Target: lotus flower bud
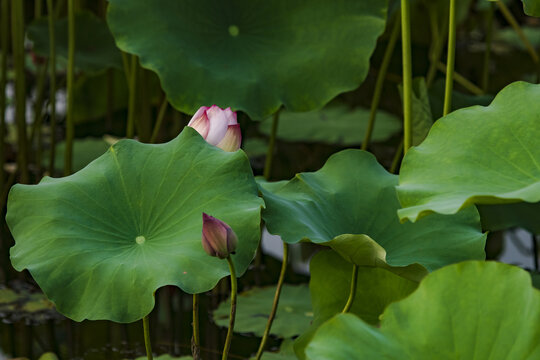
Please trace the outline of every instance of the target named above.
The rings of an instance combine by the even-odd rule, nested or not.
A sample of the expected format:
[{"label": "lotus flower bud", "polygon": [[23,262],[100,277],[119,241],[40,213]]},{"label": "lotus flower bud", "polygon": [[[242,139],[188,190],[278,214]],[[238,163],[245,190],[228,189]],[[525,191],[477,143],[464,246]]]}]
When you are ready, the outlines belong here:
[{"label": "lotus flower bud", "polygon": [[239,149],[241,144],[241,134],[240,127],[237,121],[237,117],[236,112],[231,111],[230,107],[224,110],[214,104],[211,108],[203,106],[193,116],[188,125],[193,128],[209,143],[229,152],[235,151]]},{"label": "lotus flower bud", "polygon": [[202,242],[203,247],[207,254],[223,259],[227,258],[232,253],[235,251],[237,245],[238,239],[232,228],[224,222],[205,213],[203,213]]}]

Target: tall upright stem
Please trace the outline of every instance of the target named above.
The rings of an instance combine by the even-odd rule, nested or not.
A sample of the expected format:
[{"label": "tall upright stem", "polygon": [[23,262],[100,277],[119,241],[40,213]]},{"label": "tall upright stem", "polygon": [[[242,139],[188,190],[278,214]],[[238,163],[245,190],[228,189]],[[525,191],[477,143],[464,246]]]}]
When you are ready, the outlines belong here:
[{"label": "tall upright stem", "polygon": [[[431,33],[432,40],[431,41],[431,45],[429,53],[430,66],[426,78],[426,85],[429,89],[435,79],[437,71],[437,64],[440,60],[445,42],[444,40],[446,32],[445,32],[447,25],[446,19],[443,24],[439,24],[438,19],[438,14],[437,5],[434,3],[430,3],[428,2]],[[440,30],[442,26],[443,31]]]},{"label": "tall upright stem", "polygon": [[387,72],[400,31],[401,20],[398,16],[395,21],[385,52],[377,78],[372,101],[371,105],[369,121],[364,140],[362,144],[362,150],[367,150],[369,143],[370,143],[375,123],[377,110],[379,105],[385,79]]},{"label": "tall upright stem", "polygon": [[443,111],[443,116],[447,115],[451,110],[452,102],[453,80],[453,76],[455,64],[456,33],[456,0],[450,0],[449,29],[447,57],[446,85],[445,88],[445,97]]},{"label": "tall upright stem", "polygon": [[134,136],[135,115],[136,107],[136,97],[137,75],[138,74],[137,67],[137,55],[131,55],[131,63],[129,73],[129,79],[130,77],[129,86],[128,113],[127,129],[126,136],[128,138],[133,138]]},{"label": "tall upright stem", "polygon": [[486,29],[486,48],[484,54],[483,65],[482,84],[482,88],[484,92],[488,92],[489,82],[490,67],[491,53],[491,48],[493,37],[493,23],[495,8],[495,3],[491,2],[487,20]]},{"label": "tall upright stem", "polygon": [[150,336],[149,325],[149,319],[148,315],[143,318],[143,323],[144,337],[146,352],[147,356],[147,360],[153,360],[153,356],[152,352]]},{"label": "tall upright stem", "polygon": [[49,49],[50,47],[49,62],[50,67],[49,74],[49,82],[50,88],[49,93],[50,97],[49,101],[50,111],[50,150],[49,173],[52,177],[54,175],[56,146],[56,110],[56,59],[55,36],[54,22],[55,17],[55,13],[53,5],[53,0],[47,0],[48,21],[49,39]]},{"label": "tall upright stem", "polygon": [[231,305],[228,330],[222,356],[222,360],[227,360],[230,348],[233,335],[236,311],[237,293],[237,282],[236,273],[233,261],[229,255],[226,259],[228,263],[230,271],[231,287]]},{"label": "tall upright stem", "polygon": [[353,263],[353,267],[351,281],[350,292],[349,297],[345,306],[342,311],[342,313],[346,313],[350,311],[356,295],[357,286],[358,270],[358,265],[354,264]]},{"label": "tall upright stem", "polygon": [[288,244],[285,242],[283,242],[283,256],[281,269],[279,277],[273,302],[272,307],[267,323],[259,348],[256,355],[256,360],[260,360],[262,355],[271,330],[272,324],[276,314],[279,303],[279,300],[282,288],[287,267],[288,263]]},{"label": "tall upright stem", "polygon": [[74,101],[73,97],[74,93],[74,68],[75,46],[75,15],[74,6],[75,8],[74,0],[68,0],[68,56],[67,79],[67,103],[66,132],[65,148],[64,169],[64,176],[70,175],[72,172],[73,144],[74,136],[74,118],[73,120],[74,113],[73,111]]},{"label": "tall upright stem", "polygon": [[165,95],[161,105],[160,106],[156,122],[150,139],[150,143],[155,143],[161,127],[167,109],[168,101],[167,97]]},{"label": "tall upright stem", "polygon": [[[0,30],[1,34],[0,43],[1,48],[0,81],[0,191],[3,191],[5,180],[4,165],[5,159],[4,149],[5,143],[5,122],[6,100],[5,91],[6,93],[7,77],[7,57],[8,53],[9,21],[9,0],[2,0],[1,5],[1,17]],[[0,206],[4,206],[1,203]]]},{"label": "tall upright stem", "polygon": [[279,117],[280,110],[278,110],[273,116],[271,132],[266,157],[264,170],[263,175],[266,180],[270,179],[273,161],[274,151],[277,132],[278,127]]},{"label": "tall upright stem", "polygon": [[411,40],[410,31],[411,27],[410,20],[410,0],[401,0],[402,37],[402,50],[403,56],[402,60],[403,72],[403,104],[404,126],[404,155],[412,144],[412,67],[411,44]]},{"label": "tall upright stem", "polygon": [[194,360],[200,360],[200,345],[199,314],[199,294],[193,294],[193,305],[192,314],[193,320],[192,324],[193,328],[192,344],[191,345],[192,355]]},{"label": "tall upright stem", "polygon": [[29,179],[28,166],[28,153],[27,142],[26,119],[26,97],[24,59],[24,1],[12,1],[12,15],[11,19],[12,23],[12,38],[13,60],[15,71],[15,95],[16,99],[15,112],[17,128],[18,148],[18,168],[20,175],[20,183],[28,183]]}]

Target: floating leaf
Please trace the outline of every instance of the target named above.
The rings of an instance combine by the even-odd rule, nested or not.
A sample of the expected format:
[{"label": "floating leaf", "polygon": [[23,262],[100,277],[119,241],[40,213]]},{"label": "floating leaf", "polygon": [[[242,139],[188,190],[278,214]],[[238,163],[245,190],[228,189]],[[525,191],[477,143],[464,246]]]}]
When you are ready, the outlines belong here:
[{"label": "floating leaf", "polygon": [[[312,338],[319,326],[335,315],[341,312],[346,302],[350,292],[352,265],[344,261],[342,257],[332,251],[321,251],[312,258],[310,265],[310,290],[314,315],[313,325],[307,331],[296,340],[294,346],[296,354],[300,359],[305,358],[304,349]],[[417,288],[418,283],[404,278],[383,269],[377,268],[360,267],[358,272],[357,285],[357,292],[353,303],[350,312],[358,316],[367,322],[374,325],[379,323],[379,316],[389,304],[406,297]]]},{"label": "floating leaf", "polygon": [[340,314],[321,326],[306,350],[307,358],[320,360],[381,359],[413,359],[417,360],[430,359],[540,359],[540,325],[534,319],[540,318],[540,292],[532,287],[530,275],[523,270],[509,265],[493,262],[465,262],[440,269],[427,276],[413,294],[401,301],[390,305],[383,314],[380,329],[370,326],[352,314]]},{"label": "floating leaf", "polygon": [[[276,315],[271,330],[271,334],[277,336],[285,338],[296,336],[303,333],[308,327],[313,318],[313,314],[309,298],[309,291],[307,285],[292,285],[284,284],[282,290]],[[244,333],[253,333],[258,336],[262,336],[264,332],[271,309],[276,288],[275,286],[261,288],[254,288],[239,294],[237,302],[237,311],[234,331]],[[230,300],[221,303],[218,308],[214,311],[213,318],[217,325],[227,327],[229,322],[230,304]]]},{"label": "floating leaf", "polygon": [[340,93],[357,88],[367,75],[369,61],[379,35],[384,31],[387,1],[360,0],[356,1],[339,0],[328,2],[323,0],[255,2],[248,0],[225,2],[218,0],[161,1],[131,0],[110,0],[108,12],[108,23],[119,47],[124,51],[138,55],[143,66],[153,70],[158,74],[170,102],[181,111],[192,114],[202,105],[213,104],[245,111],[252,118],[261,119],[275,112],[282,104],[292,111],[306,111],[319,108]]},{"label": "floating leaf", "polygon": [[456,111],[437,121],[424,142],[419,146],[408,151],[401,167],[398,190],[399,199],[403,208],[398,211],[400,218],[415,221],[420,217],[432,212],[443,214],[453,214],[472,204],[491,204],[514,203],[523,201],[533,203],[540,201],[540,147],[537,142],[540,137],[538,118],[540,110],[540,86],[517,81],[502,90],[488,107],[477,106]]},{"label": "floating leaf", "polygon": [[[122,69],[122,59],[120,51],[116,46],[113,38],[105,22],[88,11],[83,11],[75,15],[75,67],[81,71],[95,73],[111,67]],[[49,57],[49,42],[48,21],[47,17],[43,17],[36,20],[27,27],[27,36],[33,43],[35,53],[44,57]],[[55,21],[55,36],[56,54],[59,59],[67,62],[68,54],[68,25],[67,18],[63,18]]]},{"label": "floating leaf", "polygon": [[540,234],[540,202],[536,203],[523,203],[496,205],[481,205],[477,207],[480,213],[482,225],[485,230],[494,231],[503,230],[514,227],[520,227],[536,234]]},{"label": "floating leaf", "polygon": [[[317,111],[302,113],[296,113],[288,111],[282,111],[277,133],[277,137],[282,140],[294,142],[319,142],[347,146],[359,145],[363,139],[363,135],[367,130],[370,110],[362,108],[351,109],[344,105],[333,105]],[[377,114],[377,119],[372,137],[374,142],[386,140],[401,130],[401,121],[394,115],[380,110]],[[262,133],[270,135],[272,124],[272,118],[262,121],[259,128]]]},{"label": "floating leaf", "polygon": [[458,261],[484,258],[484,248],[485,236],[481,233],[478,212],[473,207],[453,216],[440,216],[428,218],[416,224],[408,223],[401,224],[396,214],[399,204],[395,191],[398,177],[387,172],[370,153],[358,150],[345,150],[330,157],[322,169],[316,172],[299,174],[289,182],[268,183],[259,180],[259,186],[266,204],[263,217],[270,233],[280,235],[285,242],[294,244],[306,238],[315,243],[326,243],[343,234],[366,235],[386,251],[385,262],[392,267],[405,266],[418,263],[430,270]]},{"label": "floating leaf", "polygon": [[154,305],[153,291],[164,285],[175,285],[189,293],[198,293],[209,290],[223,277],[229,274],[226,262],[207,255],[201,246],[202,211],[228,222],[239,237],[239,245],[233,258],[240,276],[253,258],[259,240],[261,199],[257,195],[257,189],[247,157],[242,151],[228,153],[206,143],[196,131],[187,127],[177,138],[165,144],[149,145],[130,140],[118,141],[108,152],[74,175],[60,179],[45,178],[37,185],[15,185],[9,194],[7,221],[16,242],[10,253],[13,266],[20,271],[26,268],[60,312],[77,321],[85,319],[107,319],[118,322],[132,322],[148,314]]}]

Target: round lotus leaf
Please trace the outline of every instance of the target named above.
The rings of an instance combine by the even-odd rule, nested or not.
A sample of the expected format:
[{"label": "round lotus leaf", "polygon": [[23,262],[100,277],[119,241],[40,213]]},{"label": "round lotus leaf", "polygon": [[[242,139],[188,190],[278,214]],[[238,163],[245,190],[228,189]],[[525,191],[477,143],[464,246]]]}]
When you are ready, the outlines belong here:
[{"label": "round lotus leaf", "polygon": [[28,269],[45,294],[55,303],[59,312],[77,321],[85,319],[106,319],[118,322],[132,322],[148,314],[154,306],[154,293],[160,286],[175,285],[189,293],[199,293],[212,289],[219,280],[229,274],[227,262],[205,254],[201,243],[202,213],[206,212],[228,223],[239,237],[236,253],[232,257],[240,276],[246,269],[253,257],[259,241],[260,209],[262,205],[247,157],[242,151],[230,153],[208,144],[194,129],[186,127],[178,137],[168,143],[156,145],[142,144],[132,140],[120,140],[104,154],[79,172],[67,177],[55,179],[46,177],[37,185],[15,185],[9,193],[7,221],[16,243],[11,250],[12,265],[18,270]]},{"label": "round lotus leaf", "polygon": [[[305,332],[295,341],[294,348],[299,359],[305,359],[304,349],[313,337],[319,327],[329,319],[343,310],[350,293],[352,270],[352,264],[343,261],[343,258],[334,251],[321,251],[314,256],[310,263],[310,270],[311,276],[309,285],[314,316],[313,322],[309,329]],[[418,283],[404,278],[380,268],[360,267],[358,271],[357,284],[357,290],[353,304],[349,312],[358,316],[369,324],[375,325],[379,323],[379,317],[390,303],[403,299],[417,288]]]},{"label": "round lotus leaf", "polygon": [[306,238],[315,243],[331,243],[326,245],[337,246],[336,242],[349,242],[338,249],[343,253],[358,251],[357,246],[362,244],[353,242],[347,237],[339,237],[345,234],[368,235],[357,239],[379,246],[379,251],[372,251],[366,262],[353,260],[357,265],[380,266],[374,260],[379,259],[394,267],[402,267],[417,263],[430,270],[455,262],[471,259],[483,259],[485,238],[480,229],[480,220],[477,210],[473,207],[452,216],[440,215],[424,219],[417,223],[400,223],[396,213],[400,206],[395,191],[398,180],[397,176],[389,173],[378,163],[372,154],[359,150],[345,150],[330,157],[322,169],[313,173],[301,173],[288,182],[269,183],[259,180],[259,187],[266,204],[263,217],[270,233],[280,235],[286,243],[296,243]]},{"label": "round lotus leaf", "polygon": [[[75,67],[82,71],[94,73],[113,67],[119,69],[123,69],[121,53],[114,43],[114,39],[111,34],[105,22],[88,11],[83,11],[75,15]],[[33,49],[38,55],[49,58],[50,52],[48,24],[48,17],[41,17],[28,26],[27,33],[29,40],[33,42]],[[55,20],[55,38],[56,54],[59,59],[67,64],[68,54],[68,23],[67,18]]]},{"label": "round lotus leaf", "polygon": [[[281,293],[277,311],[271,330],[271,334],[277,336],[285,338],[296,336],[303,333],[308,327],[313,318],[313,313],[311,308],[309,288],[305,285],[292,285],[284,284]],[[271,309],[276,288],[275,286],[260,288],[254,288],[239,294],[237,302],[237,310],[234,331],[242,333],[253,333],[258,336],[262,336],[264,332]],[[212,315],[217,325],[227,327],[229,323],[230,305],[230,299],[222,302]]]},{"label": "round lotus leaf", "polygon": [[367,75],[369,61],[378,37],[385,29],[387,1],[355,0],[337,0],[329,2],[324,0],[255,1],[251,0],[224,1],[220,0],[156,0],[110,0],[108,12],[108,23],[119,47],[126,52],[138,55],[143,66],[156,72],[171,104],[181,111],[192,114],[202,105],[213,104],[244,111],[252,118],[261,119],[277,111],[281,105],[293,111],[307,111],[321,107],[340,93],[357,88]]},{"label": "round lotus leaf", "polygon": [[398,213],[402,220],[407,219],[415,221],[420,217],[429,213],[452,214],[471,204],[492,204],[513,203],[523,201],[533,203],[540,201],[540,147],[537,142],[540,137],[539,117],[540,109],[540,86],[518,81],[508,86],[501,91],[488,107],[476,106],[456,111],[437,121],[422,144],[409,150],[404,158],[399,177],[398,196],[403,208]]},{"label": "round lotus leaf", "polygon": [[306,358],[319,360],[382,359],[409,360],[454,359],[496,360],[513,359],[540,359],[540,323],[540,292],[532,287],[530,275],[520,268],[496,262],[475,262],[471,261],[445,267],[427,276],[416,291],[404,300],[391,304],[383,313],[380,328],[374,328],[352,314],[339,314],[321,326],[306,349]]},{"label": "round lotus leaf", "polygon": [[[279,116],[279,124],[277,132],[277,138],[287,141],[295,142],[317,142],[347,146],[359,145],[363,140],[363,136],[359,135],[365,133],[368,127],[370,110],[363,108],[351,109],[344,105],[333,105],[317,111],[300,113],[288,111],[282,111]],[[384,111],[378,111],[375,125],[373,130],[372,141],[376,142],[385,141],[402,129],[401,122],[396,116]],[[260,123],[259,130],[266,135],[270,135],[272,126],[272,118],[269,118]]]}]

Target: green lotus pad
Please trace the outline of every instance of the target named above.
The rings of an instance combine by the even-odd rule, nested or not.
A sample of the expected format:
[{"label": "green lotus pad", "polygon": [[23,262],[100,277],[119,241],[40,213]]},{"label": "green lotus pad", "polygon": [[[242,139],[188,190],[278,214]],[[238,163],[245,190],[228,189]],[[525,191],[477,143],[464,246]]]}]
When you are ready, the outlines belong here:
[{"label": "green lotus pad", "polygon": [[[314,319],[310,328],[295,341],[294,348],[297,356],[301,359],[305,358],[304,350],[320,326],[333,316],[341,312],[347,301],[350,292],[352,265],[344,261],[342,257],[332,250],[318,252],[310,261],[310,291],[314,315]],[[353,303],[350,312],[358,316],[370,324],[375,325],[379,323],[379,317],[390,303],[403,299],[417,288],[418,283],[404,278],[380,268],[360,267],[358,271],[357,286],[357,292]]]},{"label": "green lotus pad", "polygon": [[422,144],[409,150],[402,163],[399,180],[398,195],[403,208],[398,211],[400,219],[413,221],[432,212],[443,214],[454,214],[464,207],[473,204],[493,204],[514,203],[523,201],[533,203],[540,201],[540,147],[538,141],[540,134],[539,118],[540,108],[540,86],[517,81],[503,89],[488,107],[475,106],[453,112],[437,121]]},{"label": "green lotus pad", "polygon": [[[430,270],[452,263],[470,259],[483,259],[485,238],[480,229],[480,219],[476,208],[470,208],[453,216],[440,215],[424,219],[416,224],[408,223],[401,224],[396,214],[399,204],[395,191],[398,180],[397,176],[389,173],[378,163],[372,154],[359,150],[345,150],[330,157],[322,169],[313,173],[301,173],[288,182],[271,183],[259,181],[259,187],[266,204],[263,217],[270,233],[280,235],[286,243],[295,243],[308,239],[315,243],[324,243],[350,255],[350,261],[362,266],[404,267],[417,263]],[[418,264],[412,268],[414,274],[418,275]],[[356,241],[351,241],[349,234],[365,236],[355,236]]]},{"label": "green lotus pad", "polygon": [[201,246],[202,211],[228,222],[238,236],[239,242],[236,254],[232,256],[240,277],[253,257],[259,241],[260,210],[262,205],[247,157],[242,151],[228,153],[206,143],[194,129],[186,127],[177,138],[165,144],[149,145],[130,140],[119,141],[106,153],[78,172],[68,177],[55,179],[46,177],[37,185],[15,185],[9,193],[7,221],[16,243],[11,250],[12,265],[18,270],[28,269],[47,296],[56,304],[58,311],[76,321],[87,319],[106,319],[118,322],[132,322],[148,314],[154,306],[153,294],[160,286],[175,285],[189,293],[198,293],[209,290],[222,278],[229,274],[227,262],[207,255]]},{"label": "green lotus pad", "polygon": [[540,316],[540,292],[531,286],[531,279],[528,273],[516,267],[500,263],[471,261],[449,266],[434,272],[426,277],[415,292],[404,300],[391,304],[383,313],[380,329],[370,326],[352,314],[339,314],[321,326],[306,349],[306,358],[319,360],[382,359],[409,360],[446,359],[502,360],[507,359],[540,359],[540,324],[536,321]]},{"label": "green lotus pad", "polygon": [[[306,285],[292,285],[284,284],[282,290],[276,315],[271,330],[271,334],[277,336],[285,338],[296,336],[303,333],[308,327],[313,318],[313,313],[311,309],[309,290]],[[264,332],[271,309],[276,288],[275,286],[261,288],[254,288],[239,294],[237,302],[237,311],[234,331],[242,333],[253,333],[258,336],[262,336]],[[217,309],[213,312],[213,318],[217,325],[227,327],[229,322],[230,304],[230,300],[221,303]]]},{"label": "green lotus pad", "polygon": [[[83,11],[75,15],[75,67],[82,71],[94,73],[113,67],[119,69],[123,69],[121,53],[114,43],[114,40],[105,22],[88,11]],[[33,49],[39,55],[45,57],[49,57],[50,48],[49,41],[48,21],[47,17],[42,17],[28,26],[27,33],[28,38],[33,42]],[[67,63],[68,53],[68,22],[66,17],[55,21],[55,41],[57,57]]]},{"label": "green lotus pad", "polygon": [[293,111],[306,111],[320,108],[338,94],[357,88],[366,77],[370,58],[379,36],[385,29],[387,1],[355,0],[337,0],[329,2],[324,0],[277,0],[272,2],[247,0],[228,1],[214,0],[159,1],[135,0],[110,0],[107,20],[118,46],[124,51],[138,55],[143,66],[157,72],[169,100],[178,110],[192,114],[202,105],[214,104],[244,111],[252,118],[261,119],[275,112],[282,105]]},{"label": "green lotus pad", "polygon": [[523,0],[525,14],[532,16],[540,17],[540,0]]},{"label": "green lotus pad", "polygon": [[[367,131],[370,110],[362,108],[351,109],[344,105],[332,105],[317,111],[301,113],[296,113],[289,111],[281,111],[277,133],[278,138],[285,141],[316,142],[346,146],[359,145],[363,139],[362,135]],[[401,122],[395,115],[382,111],[378,111],[377,118],[372,137],[373,142],[385,141],[402,129]],[[269,118],[260,123],[259,130],[266,135],[271,135],[272,118]]]}]

